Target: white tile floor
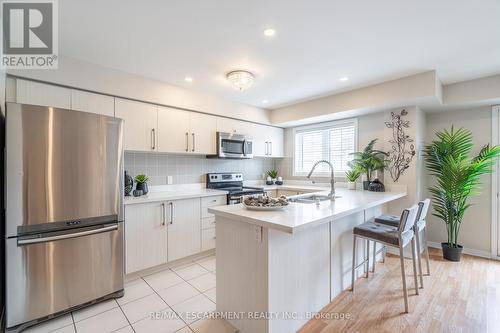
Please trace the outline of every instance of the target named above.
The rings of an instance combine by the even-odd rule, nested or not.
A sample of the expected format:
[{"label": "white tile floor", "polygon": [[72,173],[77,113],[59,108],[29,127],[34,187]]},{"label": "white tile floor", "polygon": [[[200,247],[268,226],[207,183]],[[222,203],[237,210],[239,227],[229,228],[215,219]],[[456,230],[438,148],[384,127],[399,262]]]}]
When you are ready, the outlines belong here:
[{"label": "white tile floor", "polygon": [[[126,283],[124,297],[114,300],[106,301],[30,328],[24,332],[35,333],[132,333],[168,333],[172,332],[183,333],[235,333],[237,330],[225,321],[217,319],[208,319],[200,318],[197,313],[201,314],[215,311],[216,290],[215,285],[215,256],[208,256],[176,267],[142,277]],[[151,318],[151,313],[155,313],[156,318]]]}]

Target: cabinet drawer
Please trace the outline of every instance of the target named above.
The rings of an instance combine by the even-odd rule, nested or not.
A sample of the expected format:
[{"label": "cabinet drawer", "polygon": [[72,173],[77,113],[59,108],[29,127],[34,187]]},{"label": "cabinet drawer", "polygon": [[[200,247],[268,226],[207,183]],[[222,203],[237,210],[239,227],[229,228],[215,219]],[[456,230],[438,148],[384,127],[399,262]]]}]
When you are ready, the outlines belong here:
[{"label": "cabinet drawer", "polygon": [[209,228],[211,229],[206,229],[202,230],[202,251],[204,251],[215,248],[216,244],[216,233],[215,228]]},{"label": "cabinet drawer", "polygon": [[203,218],[202,221],[201,225],[202,229],[216,228],[215,227],[215,217],[213,216],[211,217]]},{"label": "cabinet drawer", "polygon": [[207,212],[209,207],[217,206],[226,205],[227,201],[226,196],[213,196],[211,197],[205,197],[201,198],[201,217],[204,218],[209,217],[213,217],[214,215]]}]

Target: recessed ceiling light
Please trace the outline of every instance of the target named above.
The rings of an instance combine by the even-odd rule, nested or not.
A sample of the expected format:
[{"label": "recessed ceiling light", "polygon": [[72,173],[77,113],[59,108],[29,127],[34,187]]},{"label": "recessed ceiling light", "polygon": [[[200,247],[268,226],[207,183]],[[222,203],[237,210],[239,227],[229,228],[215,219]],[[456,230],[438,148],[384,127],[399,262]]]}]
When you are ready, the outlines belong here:
[{"label": "recessed ceiling light", "polygon": [[226,76],[227,80],[237,89],[241,91],[247,89],[251,87],[253,83],[255,78],[253,74],[250,72],[243,70],[237,70],[227,73]]},{"label": "recessed ceiling light", "polygon": [[276,31],[272,28],[268,28],[263,31],[265,32],[263,32],[266,37],[271,37],[275,35]]},{"label": "recessed ceiling light", "polygon": [[270,102],[266,99],[264,99],[263,101],[262,99],[262,104],[267,104]]},{"label": "recessed ceiling light", "polygon": [[345,82],[349,80],[350,79],[346,76],[342,77],[339,79],[341,82]]},{"label": "recessed ceiling light", "polygon": [[187,82],[192,82],[193,80],[193,78],[189,76],[186,76],[184,80]]}]

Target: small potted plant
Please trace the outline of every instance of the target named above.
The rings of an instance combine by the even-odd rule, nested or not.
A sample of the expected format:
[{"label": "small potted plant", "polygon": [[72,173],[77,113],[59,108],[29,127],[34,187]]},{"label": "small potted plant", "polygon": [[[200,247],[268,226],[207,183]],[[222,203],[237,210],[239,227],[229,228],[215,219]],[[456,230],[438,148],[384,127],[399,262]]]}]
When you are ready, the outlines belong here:
[{"label": "small potted plant", "polygon": [[273,169],[267,172],[268,177],[267,178],[267,182],[272,182],[272,183],[276,182],[276,181],[278,174],[277,170]]},{"label": "small potted plant", "polygon": [[345,175],[347,180],[347,188],[350,190],[355,190],[356,188],[356,180],[360,177],[361,173],[361,171],[359,168],[355,167],[354,167],[350,169],[352,170],[346,171]]},{"label": "small potted plant", "polygon": [[135,177],[136,186],[136,190],[142,190],[142,194],[144,194],[144,195],[148,193],[148,189],[147,182],[149,178],[145,175],[144,174],[140,174]]},{"label": "small potted plant", "polygon": [[386,159],[387,153],[379,150],[374,149],[374,146],[377,140],[378,139],[374,139],[365,147],[363,151],[351,153],[354,157],[352,161],[348,162],[351,168],[357,168],[366,175],[366,180],[362,182],[364,190],[368,190],[369,185],[372,180],[373,172],[384,169],[386,165]]},{"label": "small potted plant", "polygon": [[452,261],[460,261],[463,246],[457,243],[460,227],[466,211],[471,205],[468,201],[470,196],[480,194],[481,179],[482,175],[491,173],[495,160],[500,154],[500,146],[483,145],[477,156],[469,157],[473,146],[473,141],[471,132],[463,128],[456,130],[452,126],[451,131],[444,130],[435,134],[437,138],[424,147],[424,156],[427,168],[436,179],[436,184],[429,188],[433,202],[434,214],[446,224],[447,234],[447,242],[441,243],[444,259]]}]

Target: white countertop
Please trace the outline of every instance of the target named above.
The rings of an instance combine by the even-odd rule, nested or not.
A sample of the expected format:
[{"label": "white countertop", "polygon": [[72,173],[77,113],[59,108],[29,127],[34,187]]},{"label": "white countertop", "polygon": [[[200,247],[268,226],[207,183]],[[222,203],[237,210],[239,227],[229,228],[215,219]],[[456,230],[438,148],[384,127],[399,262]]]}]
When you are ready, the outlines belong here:
[{"label": "white countertop", "polygon": [[[282,210],[276,211],[255,211],[247,210],[242,204],[225,206],[211,207],[208,211],[214,215],[245,222],[290,233],[293,233],[305,228],[311,227],[350,215],[406,196],[406,192],[374,192],[359,190],[350,190],[343,188],[338,188],[335,195],[342,196],[334,201],[322,201],[318,207],[315,202],[310,204],[300,203],[291,203]],[[329,191],[324,191],[319,193],[326,195]],[[303,190],[303,187],[296,187]]]},{"label": "white countertop", "polygon": [[125,205],[152,202],[165,201],[185,199],[202,197],[223,195],[227,195],[228,191],[214,190],[203,188],[185,188],[183,189],[172,189],[160,191],[151,191],[146,195],[138,197],[128,196],[130,197],[125,197],[124,202]]}]

